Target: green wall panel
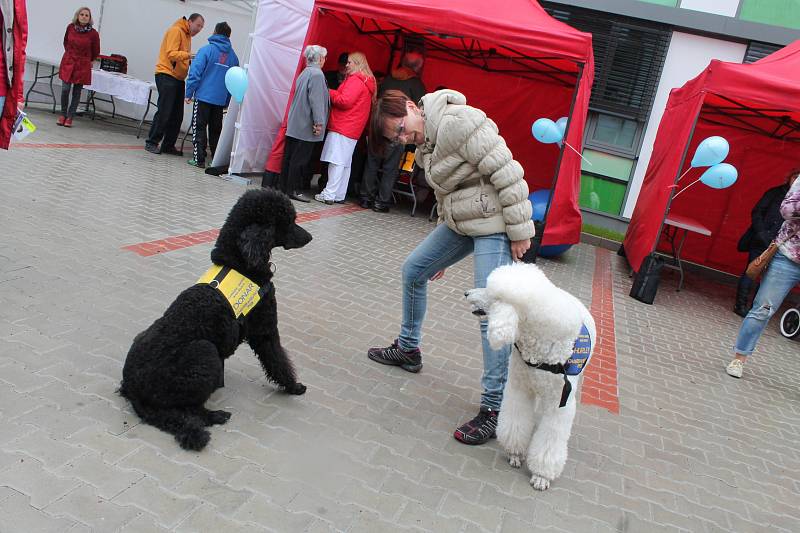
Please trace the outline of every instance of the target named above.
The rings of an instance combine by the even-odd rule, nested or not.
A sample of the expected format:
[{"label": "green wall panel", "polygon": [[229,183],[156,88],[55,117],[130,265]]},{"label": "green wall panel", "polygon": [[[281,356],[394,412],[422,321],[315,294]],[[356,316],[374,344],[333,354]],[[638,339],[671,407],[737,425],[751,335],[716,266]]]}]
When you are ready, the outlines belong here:
[{"label": "green wall panel", "polygon": [[739,18],[743,20],[797,29],[800,29],[800,0],[742,0]]},{"label": "green wall panel", "polygon": [[583,174],[581,177],[581,189],[579,199],[579,206],[614,215],[620,214],[626,191],[626,184],[618,183],[601,178]]},{"label": "green wall panel", "polygon": [[615,178],[621,180],[627,181],[629,180],[634,161],[630,159],[609,154],[589,149],[584,149],[583,157],[590,162],[582,161],[582,170]]}]

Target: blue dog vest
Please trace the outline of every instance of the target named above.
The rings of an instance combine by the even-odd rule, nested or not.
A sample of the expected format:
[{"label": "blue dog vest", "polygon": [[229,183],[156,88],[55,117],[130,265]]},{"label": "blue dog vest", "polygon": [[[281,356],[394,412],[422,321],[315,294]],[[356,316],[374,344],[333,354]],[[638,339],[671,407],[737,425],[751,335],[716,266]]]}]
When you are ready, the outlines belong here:
[{"label": "blue dog vest", "polygon": [[[573,345],[572,356],[567,360],[565,364],[549,364],[543,363],[535,364],[525,361],[528,366],[558,374],[564,375],[564,385],[562,389],[562,396],[558,407],[564,407],[572,390],[572,386],[567,377],[568,376],[576,376],[580,374],[589,362],[592,353],[591,340],[588,329],[584,323]],[[521,351],[515,342],[514,346],[521,355]]]}]

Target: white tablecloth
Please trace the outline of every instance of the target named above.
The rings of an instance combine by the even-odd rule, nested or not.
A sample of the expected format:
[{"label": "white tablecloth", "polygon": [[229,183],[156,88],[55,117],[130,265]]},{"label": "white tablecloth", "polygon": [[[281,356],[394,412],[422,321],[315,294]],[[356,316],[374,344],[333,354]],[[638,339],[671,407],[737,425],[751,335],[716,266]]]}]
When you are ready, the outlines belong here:
[{"label": "white tablecloth", "polygon": [[92,70],[92,84],[84,87],[85,89],[112,96],[121,100],[141,105],[147,105],[151,88],[156,86],[152,83],[143,81],[121,73],[110,72],[102,70]]}]

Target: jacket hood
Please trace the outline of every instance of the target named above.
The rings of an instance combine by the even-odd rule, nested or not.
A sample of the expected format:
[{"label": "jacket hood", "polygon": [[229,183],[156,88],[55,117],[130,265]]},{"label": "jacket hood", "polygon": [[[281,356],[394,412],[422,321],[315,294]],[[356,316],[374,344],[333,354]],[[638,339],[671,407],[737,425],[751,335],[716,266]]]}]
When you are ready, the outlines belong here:
[{"label": "jacket hood", "polygon": [[423,96],[420,101],[420,108],[424,111],[425,119],[425,137],[428,143],[436,145],[436,136],[443,116],[448,105],[466,105],[466,97],[459,92],[448,89],[443,89]]},{"label": "jacket hood", "polygon": [[374,77],[369,77],[361,72],[357,72],[351,75],[351,76],[359,78],[362,80],[370,93],[371,97],[375,95],[377,87],[376,81],[375,81]]},{"label": "jacket hood", "polygon": [[176,27],[188,35],[190,35],[189,26],[189,22],[185,17],[181,17],[183,18],[177,20],[172,26],[172,27]]},{"label": "jacket hood", "polygon": [[208,38],[208,42],[216,47],[221,52],[230,53],[232,46],[229,38],[223,35],[217,34],[213,34]]},{"label": "jacket hood", "polygon": [[401,67],[396,68],[391,71],[391,76],[395,79],[400,81],[404,81],[412,78],[417,77],[417,73],[413,69],[403,66],[399,66]]}]

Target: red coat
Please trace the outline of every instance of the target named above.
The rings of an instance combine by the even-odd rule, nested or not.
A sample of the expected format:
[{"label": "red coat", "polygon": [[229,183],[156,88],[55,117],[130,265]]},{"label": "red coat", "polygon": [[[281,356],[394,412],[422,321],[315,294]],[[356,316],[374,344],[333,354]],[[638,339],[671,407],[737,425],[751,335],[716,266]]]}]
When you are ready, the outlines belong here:
[{"label": "red coat", "polygon": [[[0,118],[0,148],[8,150],[12,127],[17,115],[17,103],[23,100],[24,66],[28,31],[26,5],[25,0],[14,0],[13,4],[14,14],[3,13],[3,17],[13,16],[13,38],[14,42],[13,57],[13,72],[8,73],[10,86]],[[0,83],[6,83],[6,73],[2,73]],[[0,47],[0,53],[4,52]],[[2,39],[3,44],[7,41]]]},{"label": "red coat", "polygon": [[330,90],[331,108],[331,113],[327,131],[335,131],[348,138],[357,139],[361,137],[370,115],[372,98],[376,91],[376,84],[375,79],[360,72],[348,76],[339,88]]},{"label": "red coat", "polygon": [[74,25],[70,23],[67,27],[64,38],[64,46],[65,52],[62,58],[59,69],[59,76],[62,81],[74,84],[91,85],[91,71],[92,63],[100,52],[100,42],[98,32],[94,29],[81,33],[76,30]]}]

